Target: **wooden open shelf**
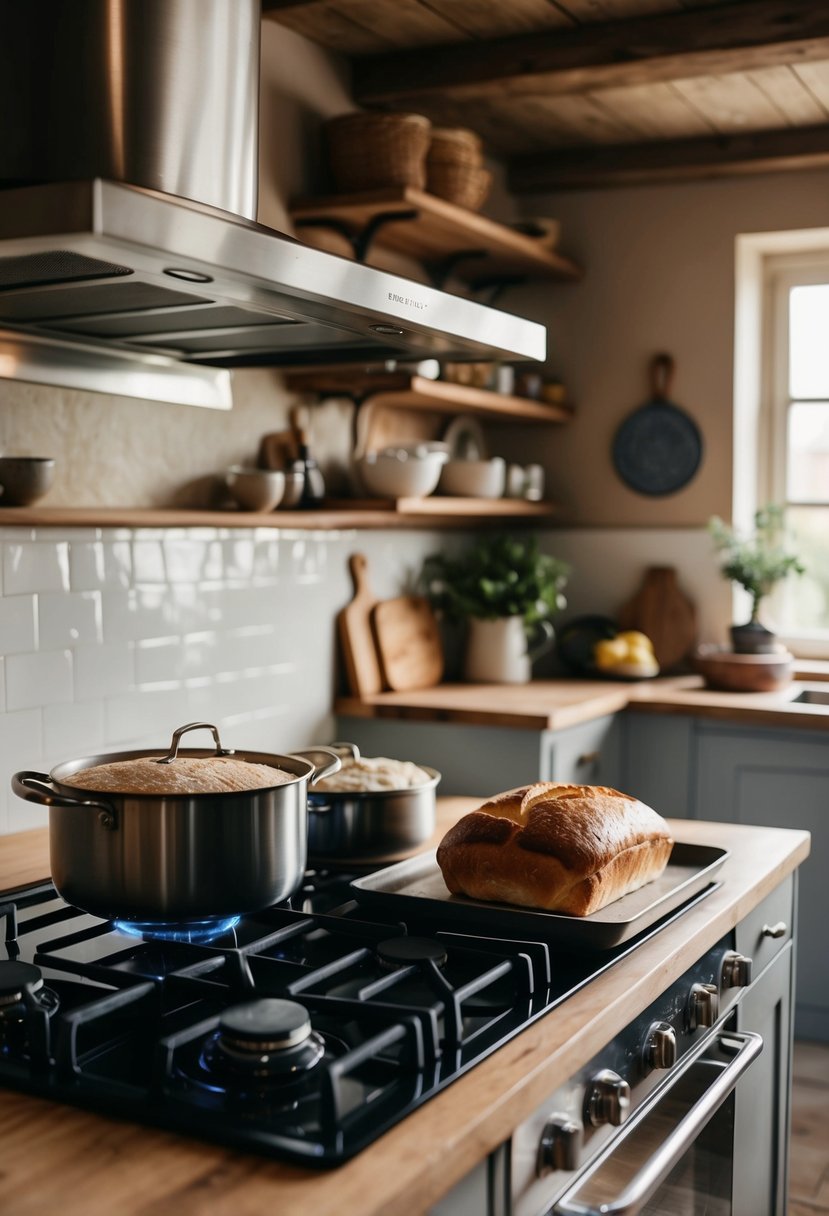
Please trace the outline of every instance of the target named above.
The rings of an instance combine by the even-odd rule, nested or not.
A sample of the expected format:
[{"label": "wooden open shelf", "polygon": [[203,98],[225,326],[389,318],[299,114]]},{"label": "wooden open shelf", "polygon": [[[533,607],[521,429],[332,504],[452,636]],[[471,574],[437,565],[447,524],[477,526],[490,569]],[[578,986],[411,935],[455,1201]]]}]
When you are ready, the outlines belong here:
[{"label": "wooden open shelf", "polygon": [[358,237],[379,221],[378,217],[401,213],[401,218],[386,220],[374,232],[372,239],[376,244],[416,259],[434,271],[451,265],[451,274],[473,286],[491,285],[499,281],[532,278],[576,280],[583,272],[573,261],[554,250],[544,247],[539,241],[479,214],[412,187],[393,187],[352,195],[335,195],[297,200],[291,207],[291,216],[300,234],[318,220],[321,227],[338,225],[352,237]]},{"label": "wooden open shelf", "polygon": [[57,528],[137,528],[144,529],[189,528],[266,528],[290,530],[462,527],[507,524],[529,524],[552,520],[557,509],[552,503],[532,503],[519,500],[430,497],[418,499],[331,500],[318,509],[309,511],[279,510],[268,513],[168,508],[89,507],[75,508],[38,506],[0,509],[0,527]]},{"label": "wooden open shelf", "polygon": [[404,373],[364,372],[359,369],[345,367],[329,369],[322,368],[286,374],[285,381],[288,388],[294,391],[325,396],[348,395],[365,402],[370,399],[378,406],[457,414],[473,414],[493,420],[545,423],[562,423],[571,421],[573,414],[571,408],[444,381],[437,381]]}]

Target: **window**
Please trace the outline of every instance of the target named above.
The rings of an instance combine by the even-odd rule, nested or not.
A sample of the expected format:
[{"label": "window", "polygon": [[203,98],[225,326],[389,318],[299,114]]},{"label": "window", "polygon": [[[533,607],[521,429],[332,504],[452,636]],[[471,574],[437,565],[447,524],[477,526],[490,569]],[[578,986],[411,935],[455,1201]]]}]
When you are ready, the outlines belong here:
[{"label": "window", "polygon": [[792,640],[801,653],[814,648],[796,642],[812,639],[829,649],[829,253],[767,260],[767,295],[765,414],[761,450],[766,452],[758,476],[758,501],[784,504],[787,530],[806,567],[806,575],[789,578],[776,592],[772,608],[778,633]]}]

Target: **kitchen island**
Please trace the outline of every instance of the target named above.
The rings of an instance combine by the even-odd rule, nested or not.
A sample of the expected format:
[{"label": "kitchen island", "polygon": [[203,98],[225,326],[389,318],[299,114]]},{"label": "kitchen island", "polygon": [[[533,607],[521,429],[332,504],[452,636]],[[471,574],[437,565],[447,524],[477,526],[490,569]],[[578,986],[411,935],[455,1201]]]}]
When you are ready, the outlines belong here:
[{"label": "kitchen island", "polygon": [[[125,1216],[246,1216],[275,1210],[283,1216],[392,1216],[425,1212],[532,1113],[547,1096],[685,971],[688,964],[719,941],[788,878],[809,854],[807,832],[678,820],[671,826],[678,840],[726,847],[731,853],[721,871],[722,885],[615,967],[609,969],[422,1106],[352,1161],[333,1171],[317,1173],[5,1090],[0,1091],[0,1160],[4,1212],[9,1216],[32,1216],[48,1211]],[[7,890],[46,876],[49,867],[46,832],[37,831],[6,838],[0,846],[0,889]],[[457,817],[478,804],[476,799],[439,799],[438,837]]]}]

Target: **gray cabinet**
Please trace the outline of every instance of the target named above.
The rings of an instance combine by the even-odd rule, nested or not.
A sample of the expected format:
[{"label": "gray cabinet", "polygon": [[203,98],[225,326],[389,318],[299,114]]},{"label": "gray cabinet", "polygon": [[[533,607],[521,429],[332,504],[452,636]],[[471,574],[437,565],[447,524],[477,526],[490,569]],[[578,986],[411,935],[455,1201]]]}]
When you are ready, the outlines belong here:
[{"label": "gray cabinet", "polygon": [[684,818],[690,815],[690,798],[693,785],[694,741],[694,719],[683,715],[629,712],[621,716],[622,758],[621,790],[634,795],[666,817]]},{"label": "gray cabinet", "polygon": [[829,870],[829,733],[744,726],[704,718],[629,713],[624,716],[622,787],[669,816],[808,830],[812,836],[811,854],[801,869],[799,908],[800,945],[797,970],[796,1031],[798,1037],[829,1041],[829,948],[826,943],[827,896],[825,875]]},{"label": "gray cabinet", "polygon": [[702,725],[696,730],[696,780],[692,800],[693,815],[698,818],[755,825],[804,829],[812,833],[811,854],[800,869],[799,938],[796,996],[796,1036],[829,1042],[829,947],[827,943],[827,896],[826,875],[829,870],[829,734],[758,729],[750,731],[723,726]]},{"label": "gray cabinet", "polygon": [[618,785],[621,778],[621,727],[618,716],[610,715],[560,731],[545,731],[405,719],[371,719],[343,716],[337,717],[337,737],[355,742],[365,755],[387,755],[432,766],[442,773],[439,794],[485,796],[534,781],[554,781],[564,783]]},{"label": "gray cabinet", "polygon": [[789,941],[746,992],[737,1008],[737,1029],[743,1031],[755,1031],[763,1037],[763,1051],[737,1086],[734,1165],[734,1194],[740,1196],[740,1207],[735,1207],[734,1216],[759,1216],[764,1213],[781,1214],[786,1211],[788,1151],[790,1116],[792,1027],[791,1022],[791,993],[793,962],[793,946]]}]

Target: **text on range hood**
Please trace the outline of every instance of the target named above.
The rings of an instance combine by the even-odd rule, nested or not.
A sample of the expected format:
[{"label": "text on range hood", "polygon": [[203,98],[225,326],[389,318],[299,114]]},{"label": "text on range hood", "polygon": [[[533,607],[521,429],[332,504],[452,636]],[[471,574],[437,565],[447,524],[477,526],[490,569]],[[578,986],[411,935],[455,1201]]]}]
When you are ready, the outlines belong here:
[{"label": "text on range hood", "polygon": [[254,223],[198,203],[123,184],[96,180],[6,189],[0,197],[0,376],[159,400],[226,408],[230,407],[230,367],[434,356],[459,358],[544,359],[545,327],[304,245]]}]

